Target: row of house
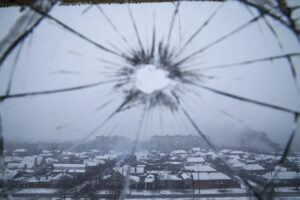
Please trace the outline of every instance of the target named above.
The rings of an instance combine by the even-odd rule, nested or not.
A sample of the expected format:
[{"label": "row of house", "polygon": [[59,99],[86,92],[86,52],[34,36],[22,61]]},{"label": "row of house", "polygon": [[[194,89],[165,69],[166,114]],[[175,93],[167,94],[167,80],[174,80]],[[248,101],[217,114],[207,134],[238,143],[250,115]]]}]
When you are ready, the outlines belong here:
[{"label": "row of house", "polygon": [[[5,165],[4,178],[7,182],[20,182],[22,187],[47,187],[58,188],[59,184],[70,183],[70,187],[82,184],[86,181],[95,184],[102,189],[117,188],[121,188],[126,178],[129,178],[130,187],[134,189],[201,189],[224,188],[237,188],[241,187],[237,180],[227,171],[219,160],[221,158],[231,167],[241,173],[246,173],[252,177],[258,177],[266,181],[270,179],[274,180],[279,186],[296,186],[300,185],[298,172],[291,167],[283,167],[279,170],[270,167],[270,163],[278,161],[281,157],[271,154],[267,155],[262,154],[225,149],[217,153],[207,149],[195,148],[188,150],[175,150],[168,153],[157,151],[144,151],[135,153],[134,157],[126,157],[123,153],[117,152],[111,152],[104,154],[96,150],[78,153],[72,152],[59,152],[44,150],[39,155],[23,156],[15,152],[25,153],[26,150],[19,151],[14,151],[13,154],[5,156],[4,161]],[[294,163],[295,159],[290,158],[290,163]],[[107,164],[114,163],[115,167]]]}]

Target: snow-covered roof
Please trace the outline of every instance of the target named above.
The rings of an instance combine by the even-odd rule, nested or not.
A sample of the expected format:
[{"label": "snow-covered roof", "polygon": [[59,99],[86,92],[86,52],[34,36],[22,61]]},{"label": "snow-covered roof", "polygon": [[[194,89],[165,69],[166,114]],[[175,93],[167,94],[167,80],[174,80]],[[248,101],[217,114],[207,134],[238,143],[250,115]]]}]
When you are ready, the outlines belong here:
[{"label": "snow-covered roof", "polygon": [[52,180],[58,180],[62,178],[62,177],[67,178],[73,178],[73,176],[69,174],[64,173],[60,173],[60,174],[55,175],[57,176],[52,177]]},{"label": "snow-covered roof", "polygon": [[100,164],[105,164],[105,161],[103,160],[84,160],[84,164],[86,164],[88,166],[96,166]]},{"label": "snow-covered roof", "polygon": [[160,172],[159,175],[159,179],[162,180],[181,180],[181,178],[180,178],[176,175],[169,174],[168,172]]},{"label": "snow-covered roof", "polygon": [[132,166],[134,167],[130,167],[130,173],[144,173],[145,171],[145,165],[137,165],[136,167]]},{"label": "snow-covered roof", "polygon": [[53,164],[54,169],[85,169],[85,164]]},{"label": "snow-covered roof", "polygon": [[6,180],[8,180],[12,179],[17,175],[18,171],[16,170],[11,170],[5,169],[4,172],[4,176],[2,177]]},{"label": "snow-covered roof", "polygon": [[56,159],[51,158],[47,158],[45,159],[46,163],[54,163],[59,161]]},{"label": "snow-covered roof", "polygon": [[186,166],[185,165],[184,170],[200,172],[211,172],[216,171],[215,169],[208,165],[194,165],[192,166]]},{"label": "snow-covered roof", "polygon": [[141,160],[146,160],[148,157],[148,152],[144,151],[142,152],[136,152],[135,154],[136,158],[139,162]]},{"label": "snow-covered roof", "polygon": [[103,176],[103,180],[105,180],[109,178],[110,177],[111,177],[110,173],[109,175],[105,175]]},{"label": "snow-covered roof", "polygon": [[43,157],[35,156],[28,156],[24,157],[21,163],[21,167],[23,168],[27,167],[25,168],[30,169],[37,166],[41,164],[41,162],[43,159]]},{"label": "snow-covered roof", "polygon": [[277,166],[276,165],[275,170],[281,171],[279,172],[285,172],[289,170],[285,167]]},{"label": "snow-covered roof", "polygon": [[152,174],[149,174],[145,179],[145,183],[150,183],[154,182],[155,178],[156,177]]},{"label": "snow-covered roof", "polygon": [[11,169],[15,169],[22,168],[22,165],[19,163],[8,163],[6,167],[6,168]]},{"label": "snow-covered roof", "polygon": [[170,160],[177,160],[177,157],[176,156],[172,156],[171,158],[170,156]]},{"label": "snow-covered roof", "polygon": [[76,153],[63,151],[62,154],[63,155],[74,155]]},{"label": "snow-covered roof", "polygon": [[278,160],[277,157],[273,156],[275,155],[270,155],[258,154],[260,155],[256,155],[255,158],[256,160],[260,160],[264,161],[269,160]]},{"label": "snow-covered roof", "polygon": [[244,167],[245,164],[240,162],[236,162],[232,164],[232,167],[236,168],[240,168]]},{"label": "snow-covered roof", "polygon": [[187,173],[182,173],[182,175],[181,175],[183,179],[191,179],[191,175],[193,176],[193,180],[230,180],[231,178],[224,174],[220,172],[199,172],[201,173],[195,172],[185,172]]},{"label": "snow-covered roof", "polygon": [[230,154],[244,154],[246,152],[240,151],[231,151]]},{"label": "snow-covered roof", "polygon": [[39,156],[44,157],[52,157],[54,155],[51,153],[41,153],[43,154],[39,154]]},{"label": "snow-covered roof", "polygon": [[171,173],[171,171],[159,170],[151,170],[147,171],[147,174],[153,174],[166,173]]},{"label": "snow-covered roof", "polygon": [[222,153],[225,154],[223,153],[228,153],[232,151],[233,150],[226,149],[224,149],[219,152]]},{"label": "snow-covered roof", "polygon": [[27,169],[23,172],[30,173],[32,173],[30,174],[34,173],[34,170],[32,169]]},{"label": "snow-covered roof", "polygon": [[196,147],[192,148],[192,151],[196,152],[197,151],[201,151],[201,148],[199,147]]},{"label": "snow-covered roof", "polygon": [[16,149],[12,152],[19,153],[27,152],[27,150],[23,148],[21,149]]},{"label": "snow-covered roof", "polygon": [[39,178],[34,177],[30,177],[27,181],[29,183],[34,183],[41,182],[46,183],[47,182],[51,182],[52,178],[53,177],[43,176],[41,177],[37,177]]},{"label": "snow-covered roof", "polygon": [[81,174],[86,172],[86,170],[84,169],[56,169],[51,172],[56,173],[67,173],[65,172],[72,174],[70,173],[74,173]]},{"label": "snow-covered roof", "polygon": [[28,178],[26,182],[31,183],[35,183],[39,182],[37,178],[35,177],[30,177],[29,180]]},{"label": "snow-covered roof", "polygon": [[174,161],[170,161],[172,162],[165,162],[165,164],[179,165],[183,164],[181,163],[183,162]]},{"label": "snow-covered roof", "polygon": [[245,164],[242,168],[242,169],[251,171],[252,170],[264,170],[264,167],[263,167],[258,164]]},{"label": "snow-covered roof", "polygon": [[239,155],[230,155],[229,158],[236,159],[240,159]]},{"label": "snow-covered roof", "polygon": [[187,154],[187,151],[183,150],[175,150],[170,153],[172,154]]},{"label": "snow-covered roof", "polygon": [[87,171],[84,169],[71,169],[66,172],[71,173],[76,173],[81,174],[79,173],[84,173]]},{"label": "snow-covered roof", "polygon": [[296,156],[292,157],[291,156],[287,157],[288,160],[292,162],[295,162],[300,163],[300,157],[294,157]]},{"label": "snow-covered roof", "polygon": [[96,156],[96,159],[107,160],[112,160],[117,158],[121,155],[117,153],[110,153],[108,154]]},{"label": "snow-covered roof", "polygon": [[12,162],[20,162],[24,159],[23,158],[16,156],[6,156],[5,155],[4,160],[5,163]]},{"label": "snow-covered roof", "polygon": [[130,180],[131,180],[137,183],[140,181],[140,177],[136,176],[134,176],[130,175]]},{"label": "snow-covered roof", "polygon": [[227,163],[233,165],[238,163],[242,163],[237,159],[231,158],[227,160]]},{"label": "snow-covered roof", "polygon": [[[293,179],[298,179],[300,178],[300,174],[296,172],[290,171],[289,172],[285,171],[286,172],[278,172],[277,176],[275,177],[274,178],[276,179],[288,180]],[[269,172],[269,173],[263,175],[263,177],[269,179],[273,178],[273,177],[275,175],[273,171],[273,173]]]},{"label": "snow-covered roof", "polygon": [[191,157],[187,159],[187,162],[190,163],[201,163],[205,162],[204,158],[202,157]]},{"label": "snow-covered roof", "polygon": [[42,150],[42,153],[47,154],[52,152],[47,150]]}]

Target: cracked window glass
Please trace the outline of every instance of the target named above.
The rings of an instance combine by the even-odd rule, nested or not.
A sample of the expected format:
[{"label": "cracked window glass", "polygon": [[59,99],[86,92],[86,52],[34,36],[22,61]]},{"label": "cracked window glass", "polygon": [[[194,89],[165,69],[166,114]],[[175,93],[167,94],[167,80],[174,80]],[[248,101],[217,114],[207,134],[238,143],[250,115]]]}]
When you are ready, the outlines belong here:
[{"label": "cracked window glass", "polygon": [[295,0],[185,1],[119,1],[27,0],[21,1],[0,1],[0,116],[1,156],[0,197],[6,199],[194,199],[288,199],[300,197],[300,166],[299,129],[300,99],[299,66],[300,62],[299,27],[300,2]]}]

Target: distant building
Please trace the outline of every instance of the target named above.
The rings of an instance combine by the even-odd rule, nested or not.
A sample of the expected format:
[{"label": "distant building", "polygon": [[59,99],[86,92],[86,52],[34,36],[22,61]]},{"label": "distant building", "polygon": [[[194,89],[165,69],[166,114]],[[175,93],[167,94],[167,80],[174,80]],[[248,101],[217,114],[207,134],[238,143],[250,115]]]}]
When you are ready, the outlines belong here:
[{"label": "distant building", "polygon": [[63,173],[67,173],[71,174],[82,175],[86,173],[86,164],[66,164],[61,163],[57,164],[53,164],[53,168],[52,173],[56,174]]},{"label": "distant building", "polygon": [[97,136],[95,141],[95,145],[94,147],[102,151],[107,152],[113,150],[117,150],[122,151],[129,148],[127,147],[130,146],[130,143],[128,138],[117,136]]},{"label": "distant building", "polygon": [[240,168],[248,172],[249,173],[251,173],[262,174],[266,172],[265,168],[258,164],[246,164]]},{"label": "distant building", "polygon": [[203,157],[191,157],[187,159],[187,163],[190,165],[194,165],[203,164],[205,161]]},{"label": "distant building", "polygon": [[281,171],[276,174],[276,172],[270,172],[263,175],[263,178],[265,178],[268,180],[269,180],[273,179],[273,183],[278,186],[283,187],[300,187],[300,175],[298,172],[290,171]]},{"label": "distant building", "polygon": [[217,170],[208,165],[200,164],[202,165],[195,165],[189,166],[191,165],[185,166],[184,167],[182,171],[187,172],[216,172]]},{"label": "distant building", "polygon": [[181,174],[182,179],[183,177],[184,183],[186,188],[194,189],[198,188],[203,189],[224,188],[239,188],[240,186],[241,185],[226,175],[220,172],[185,172]]},{"label": "distant building", "polygon": [[199,136],[187,135],[188,136],[181,135],[177,135],[171,136],[167,135],[165,136],[152,136],[151,139],[151,148],[154,150],[158,150],[168,152],[175,150],[181,149],[184,150],[189,150],[194,147],[206,148],[207,146],[205,142]]},{"label": "distant building", "polygon": [[31,169],[39,166],[45,162],[43,161],[45,161],[43,157],[35,156],[28,156],[24,157],[24,158],[20,164],[20,168]]}]

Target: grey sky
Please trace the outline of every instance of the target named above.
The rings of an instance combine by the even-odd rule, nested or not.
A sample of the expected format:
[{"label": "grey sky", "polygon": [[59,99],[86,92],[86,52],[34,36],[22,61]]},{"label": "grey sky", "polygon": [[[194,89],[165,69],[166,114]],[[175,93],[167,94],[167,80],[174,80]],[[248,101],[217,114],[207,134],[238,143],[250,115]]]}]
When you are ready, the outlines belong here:
[{"label": "grey sky", "polygon": [[[106,118],[123,100],[123,94],[111,88],[111,84],[93,88],[65,93],[38,96],[6,100],[1,106],[5,139],[10,140],[80,140]],[[75,86],[110,79],[106,77],[108,70],[100,59],[105,59],[120,63],[124,61],[98,49],[68,32],[49,20],[44,20],[26,40],[19,60],[13,83],[13,93],[48,90]],[[186,86],[186,93],[181,96],[182,101],[199,126],[213,141],[228,144],[236,141],[241,131],[248,129],[267,132],[271,139],[282,144],[286,142],[293,125],[293,115],[220,96],[195,87]],[[281,59],[234,67],[203,71],[203,74],[215,77],[214,79],[204,79],[203,84],[242,96],[294,109],[300,111],[300,96],[292,77],[290,68],[286,59]],[[279,48],[278,41],[262,21],[253,24],[197,56],[195,60],[195,68],[242,61],[300,51],[299,44],[294,35],[278,23],[268,18],[269,22],[275,27],[284,49]],[[81,14],[87,6],[76,6],[68,7],[58,6],[53,9],[51,14],[83,34],[108,47],[110,42],[122,50],[129,50],[117,33],[112,29],[96,7],[92,7],[85,14]],[[220,10],[209,24],[197,37],[186,50],[186,54],[205,46],[254,17],[243,5],[232,2],[222,5]],[[150,46],[154,15],[157,35],[157,39],[166,39],[172,14],[175,8],[172,3],[150,4],[134,4],[130,5],[144,44]],[[221,3],[212,3],[181,2],[179,16],[176,20],[170,43],[178,49]],[[173,114],[164,108],[155,108],[148,116],[148,120],[142,132],[142,139],[147,139],[152,135],[197,134],[182,114]],[[91,139],[98,135],[118,135],[131,137],[135,136],[141,113],[141,108],[134,108],[119,114],[93,135]],[[138,46],[137,39],[132,26],[126,5],[103,5],[102,8],[134,48]],[[0,8],[0,17],[1,37],[3,37],[20,14],[16,8]],[[7,79],[17,51],[16,49],[6,61],[0,71],[0,92],[4,92],[7,86]],[[108,106],[97,112],[93,112],[105,102],[111,102]],[[298,57],[293,60],[298,70],[300,61]],[[189,91],[198,92],[197,96]],[[299,135],[295,142],[300,142]],[[63,71],[73,73],[58,73]]]}]

